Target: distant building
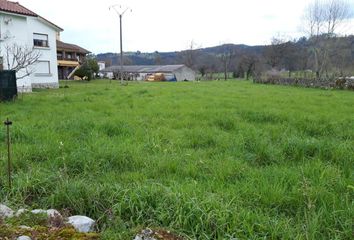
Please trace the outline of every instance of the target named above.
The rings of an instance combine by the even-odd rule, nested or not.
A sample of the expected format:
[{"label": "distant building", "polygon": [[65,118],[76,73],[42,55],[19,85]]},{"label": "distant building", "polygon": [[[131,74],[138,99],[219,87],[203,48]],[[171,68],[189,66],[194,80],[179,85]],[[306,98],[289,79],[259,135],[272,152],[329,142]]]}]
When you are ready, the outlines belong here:
[{"label": "distant building", "polygon": [[91,52],[77,45],[63,42],[59,40],[61,39],[60,38],[58,34],[57,46],[57,50],[58,70],[58,75],[59,79],[72,79],[75,71],[78,69],[85,59],[86,55],[90,53]]},{"label": "distant building", "polygon": [[0,0],[0,69],[10,69],[13,62],[13,55],[9,55],[9,60],[6,56],[6,47],[17,46],[29,49],[33,49],[40,54],[38,61],[27,69],[23,69],[17,72],[17,85],[19,91],[30,91],[34,88],[55,88],[59,87],[57,68],[56,47],[56,34],[64,30],[63,29],[21,5],[17,2],[13,2],[4,0]]},{"label": "distant building", "polygon": [[[161,73],[165,76],[168,81],[174,80],[177,81],[194,81],[196,77],[196,73],[191,69],[183,65],[133,65],[131,66],[123,66],[123,75],[126,80],[146,80],[149,76],[154,74]],[[117,76],[120,74],[120,66],[113,66],[106,68],[102,71],[108,75],[112,75]]]},{"label": "distant building", "polygon": [[99,67],[99,71],[98,76],[101,78],[107,78],[111,79],[113,78],[113,74],[111,75],[108,74],[103,72],[103,71],[106,67],[106,63],[103,61],[98,61],[97,63]]},{"label": "distant building", "polygon": [[105,69],[106,67],[106,63],[103,61],[98,61],[99,71],[101,71]]}]

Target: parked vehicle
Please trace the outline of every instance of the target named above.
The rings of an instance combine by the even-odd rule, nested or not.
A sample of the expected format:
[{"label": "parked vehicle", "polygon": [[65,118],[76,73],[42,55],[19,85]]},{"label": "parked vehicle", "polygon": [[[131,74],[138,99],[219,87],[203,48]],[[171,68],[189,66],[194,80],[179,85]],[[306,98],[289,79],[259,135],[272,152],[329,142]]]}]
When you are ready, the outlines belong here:
[{"label": "parked vehicle", "polygon": [[166,81],[165,75],[162,73],[154,73],[156,74],[149,75],[146,80],[146,81],[151,82],[157,82]]}]

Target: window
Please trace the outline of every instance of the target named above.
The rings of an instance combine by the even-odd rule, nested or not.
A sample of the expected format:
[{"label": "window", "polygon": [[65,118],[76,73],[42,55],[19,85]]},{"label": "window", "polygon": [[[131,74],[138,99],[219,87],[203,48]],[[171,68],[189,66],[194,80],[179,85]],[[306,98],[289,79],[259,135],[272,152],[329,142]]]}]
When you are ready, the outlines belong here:
[{"label": "window", "polygon": [[57,52],[57,58],[58,60],[62,60],[63,58],[63,53],[61,52]]},{"label": "window", "polygon": [[49,47],[48,39],[48,35],[44,34],[42,34],[34,33],[33,36],[34,42],[34,46],[39,47]]},{"label": "window", "polygon": [[50,69],[50,61],[37,61],[36,68],[36,75],[49,75],[51,74]]}]

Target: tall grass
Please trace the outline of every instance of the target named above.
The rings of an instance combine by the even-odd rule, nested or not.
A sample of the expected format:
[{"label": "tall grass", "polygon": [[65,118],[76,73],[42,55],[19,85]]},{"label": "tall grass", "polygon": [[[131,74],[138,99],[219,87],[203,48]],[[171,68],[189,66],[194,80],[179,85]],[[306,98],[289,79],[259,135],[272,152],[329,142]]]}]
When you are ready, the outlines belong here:
[{"label": "tall grass", "polygon": [[125,87],[105,81],[87,83],[70,83],[68,89],[48,90],[25,95],[23,99],[10,103],[0,103],[0,119],[10,118],[14,123],[12,129],[14,180],[13,190],[7,189],[6,176],[5,128],[0,131],[0,200],[13,207],[54,208],[76,214],[85,214],[97,220],[104,239],[131,239],[135,232],[144,227],[162,227],[175,231],[193,239],[349,239],[353,236],[352,225],[354,210],[353,172],[354,168],[354,97],[353,92],[256,85],[246,82],[164,83],[135,83]]}]

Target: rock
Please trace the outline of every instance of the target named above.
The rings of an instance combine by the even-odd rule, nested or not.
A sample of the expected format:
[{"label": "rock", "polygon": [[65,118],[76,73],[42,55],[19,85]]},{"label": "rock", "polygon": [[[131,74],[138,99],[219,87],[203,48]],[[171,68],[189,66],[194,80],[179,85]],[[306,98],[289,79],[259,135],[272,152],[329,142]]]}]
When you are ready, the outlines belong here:
[{"label": "rock", "polygon": [[27,236],[21,236],[16,239],[18,240],[31,240],[31,238]]},{"label": "rock", "polygon": [[2,204],[0,204],[0,218],[9,218],[13,216],[14,212],[12,209]]},{"label": "rock", "polygon": [[53,218],[56,217],[60,217],[60,218],[62,217],[60,213],[58,213],[60,212],[54,209],[50,209],[46,211],[46,212],[48,216],[49,217]]},{"label": "rock", "polygon": [[34,209],[36,210],[32,210],[31,213],[36,214],[47,214],[47,211],[42,209]]},{"label": "rock", "polygon": [[137,234],[133,240],[156,240],[161,239],[180,240],[185,239],[181,237],[170,232],[171,231],[161,229],[157,230],[153,230],[149,228],[143,230],[138,234]]},{"label": "rock", "polygon": [[26,209],[19,209],[15,214],[16,217],[18,217],[27,212],[29,211]]},{"label": "rock", "polygon": [[145,235],[145,237],[139,234],[133,239],[136,240],[158,240],[156,238],[152,237],[146,237]]},{"label": "rock", "polygon": [[94,230],[95,221],[85,216],[73,216],[68,218],[68,223],[72,225],[78,232],[83,233],[93,232]]},{"label": "rock", "polygon": [[53,209],[45,210],[40,209],[36,209],[31,211],[32,214],[41,214],[46,215],[48,220],[48,224],[52,227],[59,228],[65,225],[64,224],[64,223],[62,215],[57,210]]},{"label": "rock", "polygon": [[53,209],[46,210],[40,209],[34,209],[36,210],[32,210],[31,213],[36,214],[45,214],[49,217],[48,218],[60,217],[60,218],[62,217],[60,213],[57,210]]},{"label": "rock", "polygon": [[154,231],[148,228],[146,229],[141,231],[141,233],[135,236],[134,240],[156,240],[158,239],[154,238]]},{"label": "rock", "polygon": [[31,230],[32,228],[27,226],[21,225],[19,227],[20,229]]}]

